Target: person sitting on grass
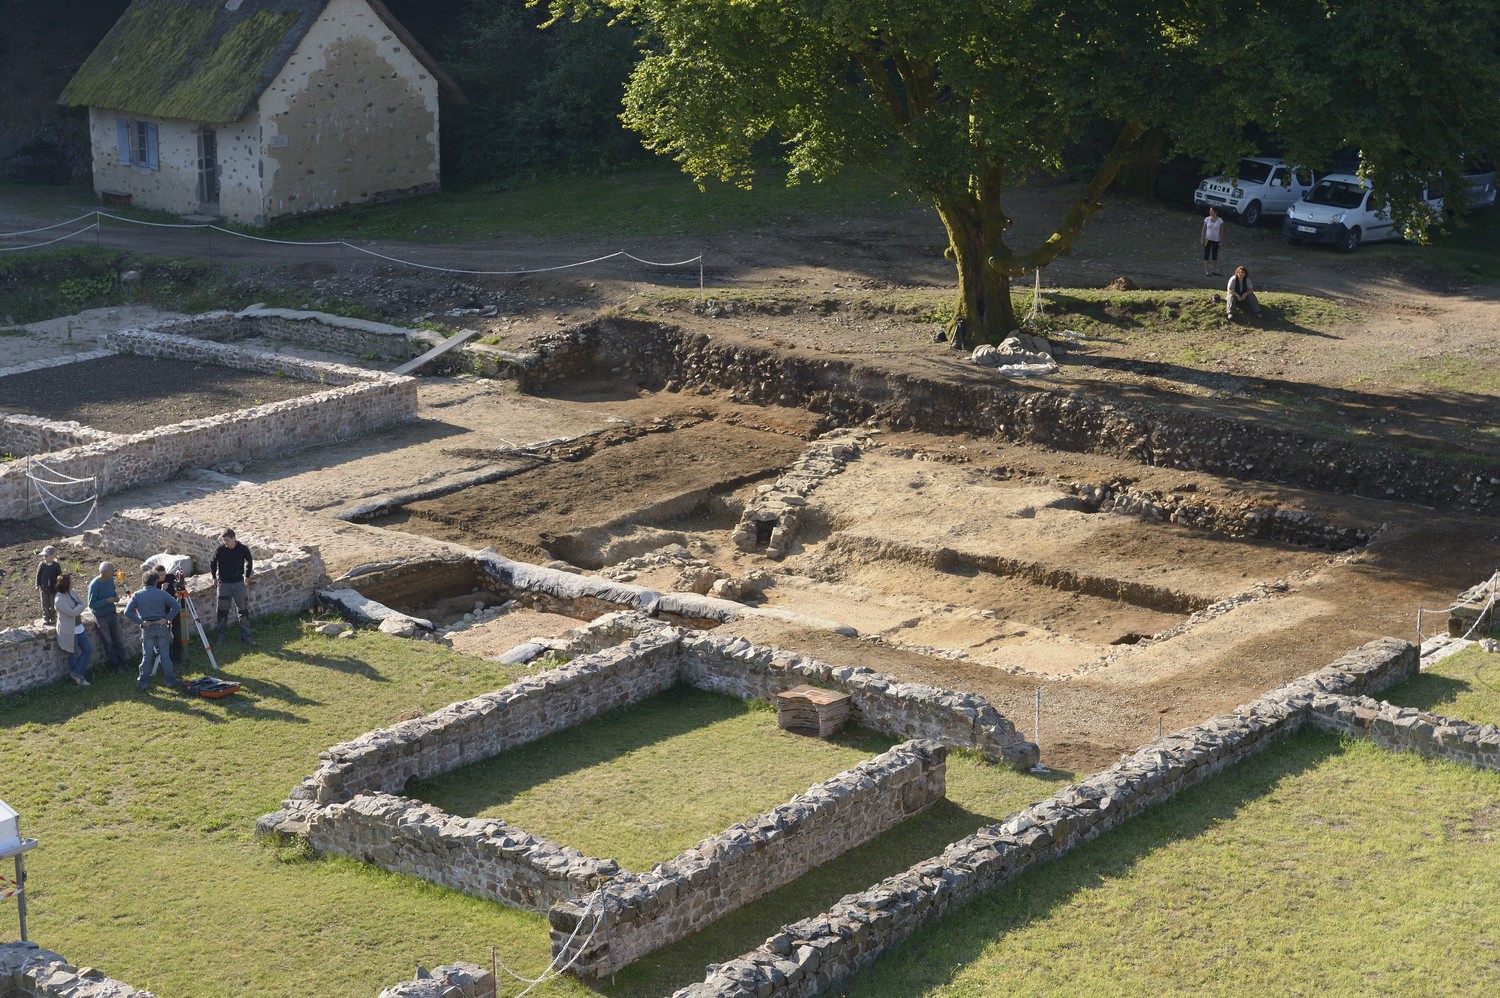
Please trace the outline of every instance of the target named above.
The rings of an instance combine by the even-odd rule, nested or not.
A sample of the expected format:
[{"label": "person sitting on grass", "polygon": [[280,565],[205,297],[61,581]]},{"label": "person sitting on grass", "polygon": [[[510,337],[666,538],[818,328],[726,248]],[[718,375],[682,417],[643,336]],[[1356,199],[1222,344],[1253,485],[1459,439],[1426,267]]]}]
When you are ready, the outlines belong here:
[{"label": "person sitting on grass", "polygon": [[1261,318],[1262,312],[1246,267],[1242,264],[1236,268],[1227,285],[1226,301],[1228,319],[1234,321],[1236,306],[1243,306],[1249,309],[1257,318]]}]

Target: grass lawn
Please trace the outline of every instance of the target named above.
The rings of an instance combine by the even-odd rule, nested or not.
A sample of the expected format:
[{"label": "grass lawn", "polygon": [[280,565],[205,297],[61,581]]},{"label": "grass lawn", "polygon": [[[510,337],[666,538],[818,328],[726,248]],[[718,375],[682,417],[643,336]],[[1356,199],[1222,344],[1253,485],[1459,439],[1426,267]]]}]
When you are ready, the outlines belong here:
[{"label": "grass lawn", "polygon": [[847,994],[861,996],[1193,995],[1491,995],[1500,993],[1500,907],[1494,900],[1500,877],[1500,775],[1434,762],[1309,730],[1230,770],[930,927],[853,980]]},{"label": "grass lawn", "polygon": [[1486,652],[1474,646],[1440,661],[1429,669],[1380,694],[1379,698],[1397,705],[1416,707],[1436,714],[1477,724],[1500,724],[1500,654]]}]

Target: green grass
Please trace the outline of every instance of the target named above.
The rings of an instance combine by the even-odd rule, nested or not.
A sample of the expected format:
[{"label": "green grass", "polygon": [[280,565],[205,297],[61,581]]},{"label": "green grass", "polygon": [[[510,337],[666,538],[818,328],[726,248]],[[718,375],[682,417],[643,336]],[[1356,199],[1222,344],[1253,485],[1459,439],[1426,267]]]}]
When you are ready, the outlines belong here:
[{"label": "green grass", "polygon": [[1444,716],[1480,724],[1500,724],[1500,654],[1486,652],[1475,646],[1438,662],[1430,668],[1381,694],[1381,698],[1398,705],[1415,707]]},{"label": "green grass", "polygon": [[788,187],[771,172],[750,191],[709,180],[702,191],[674,166],[656,164],[604,177],[563,177],[509,190],[476,188],[405,201],[360,207],[273,224],[268,233],[283,239],[361,238],[442,242],[491,237],[582,238],[682,235],[715,236],[726,231],[793,222],[812,216],[834,215],[850,207],[888,203],[904,207],[913,203],[908,197],[895,195],[889,179],[869,174],[851,175],[820,184],[811,183]]},{"label": "green grass", "polygon": [[[1500,347],[1475,348],[1462,354],[1448,354],[1423,358],[1392,367],[1381,375],[1381,380],[1404,386],[1416,391],[1452,395],[1475,394],[1500,395]],[[1356,385],[1369,382],[1373,378],[1364,377],[1353,380]]]},{"label": "green grass", "polygon": [[925,929],[851,982],[851,996],[1212,995],[1486,995],[1500,993],[1500,908],[1493,895],[1500,878],[1500,777],[1308,731],[1198,786],[1052,864],[1037,869]]},{"label": "green grass", "polygon": [[[417,962],[430,966],[461,958],[485,964],[491,944],[517,970],[539,972],[550,960],[544,919],[350,862],[309,859],[294,851],[273,849],[253,838],[252,825],[315,767],[319,751],[415,710],[427,711],[508,683],[521,671],[368,632],[349,642],[306,632],[294,621],[267,621],[257,630],[262,646],[248,655],[230,644],[224,671],[246,683],[246,692],[216,702],[166,694],[138,697],[128,676],[98,676],[87,690],[65,683],[0,701],[0,796],[19,812],[23,833],[40,839],[40,847],[28,856],[29,936],[75,962],[103,967],[110,975],[167,996],[304,996],[315,981],[318,995],[366,997],[412,975]],[[549,994],[584,994],[572,981],[559,981]]]},{"label": "green grass", "polygon": [[1500,255],[1496,255],[1496,247],[1500,245],[1500,208],[1492,207],[1478,210],[1449,223],[1449,231],[1435,236],[1430,245],[1422,249],[1423,259],[1437,268],[1467,281],[1488,282],[1500,281]]}]

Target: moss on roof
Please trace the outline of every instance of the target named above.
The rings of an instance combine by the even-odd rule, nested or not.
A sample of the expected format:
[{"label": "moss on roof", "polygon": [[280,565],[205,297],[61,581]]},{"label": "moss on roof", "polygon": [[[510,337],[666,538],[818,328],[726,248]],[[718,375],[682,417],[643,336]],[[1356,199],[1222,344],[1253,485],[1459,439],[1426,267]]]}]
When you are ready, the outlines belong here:
[{"label": "moss on roof", "polygon": [[60,104],[97,107],[153,117],[227,123],[242,119],[283,66],[328,0],[244,0],[231,12],[223,0],[135,0],[64,89]]}]

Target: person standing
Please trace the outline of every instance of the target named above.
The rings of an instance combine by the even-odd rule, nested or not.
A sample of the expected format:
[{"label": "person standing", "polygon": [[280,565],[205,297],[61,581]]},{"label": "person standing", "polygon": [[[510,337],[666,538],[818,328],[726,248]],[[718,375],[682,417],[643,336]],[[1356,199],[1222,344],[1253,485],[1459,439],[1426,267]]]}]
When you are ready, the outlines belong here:
[{"label": "person standing", "polygon": [[43,620],[46,625],[52,625],[56,623],[54,604],[57,583],[62,573],[62,567],[57,560],[58,551],[55,546],[48,545],[41,550],[42,560],[38,567],[36,575],[36,587],[39,591]]},{"label": "person standing", "polygon": [[151,677],[159,665],[168,684],[175,689],[180,683],[171,659],[171,621],[181,613],[181,606],[175,598],[157,588],[156,573],[146,572],[141,587],[133,594],[125,609],[126,618],[140,626],[142,631],[142,659],[138,672],[136,687],[139,691],[147,690]]},{"label": "person standing", "polygon": [[87,603],[72,592],[72,576],[64,572],[56,581],[56,622],[58,646],[68,654],[69,675],[79,686],[90,686],[84,674],[94,651],[80,616],[87,607]]},{"label": "person standing", "polygon": [[116,570],[113,563],[106,561],[99,564],[99,573],[89,584],[87,591],[88,607],[95,617],[102,646],[113,670],[122,673],[127,667],[123,630],[118,619],[117,605],[120,600],[120,593],[116,586]]},{"label": "person standing", "polygon": [[[1215,207],[1210,207],[1207,215],[1203,221],[1201,234],[1203,245],[1204,276],[1218,275],[1217,265],[1224,224],[1224,220],[1220,218]],[[1210,270],[1210,259],[1214,269]]]},{"label": "person standing", "polygon": [[222,644],[231,602],[237,610],[241,641],[245,645],[256,645],[249,623],[248,588],[253,572],[253,556],[247,547],[237,542],[234,529],[228,528],[223,531],[220,544],[210,561],[210,575],[217,583],[217,617],[214,645]]},{"label": "person standing", "polygon": [[1227,318],[1234,321],[1236,307],[1241,306],[1250,309],[1257,318],[1261,318],[1262,312],[1246,267],[1242,264],[1236,268],[1227,285],[1226,294]]},{"label": "person standing", "polygon": [[162,591],[174,597],[180,604],[184,612],[173,618],[171,622],[172,639],[171,650],[171,658],[174,669],[180,670],[186,657],[187,645],[183,638],[184,620],[187,607],[185,582],[180,574],[174,576],[168,575],[165,564],[157,564],[154,570],[154,584]]}]

